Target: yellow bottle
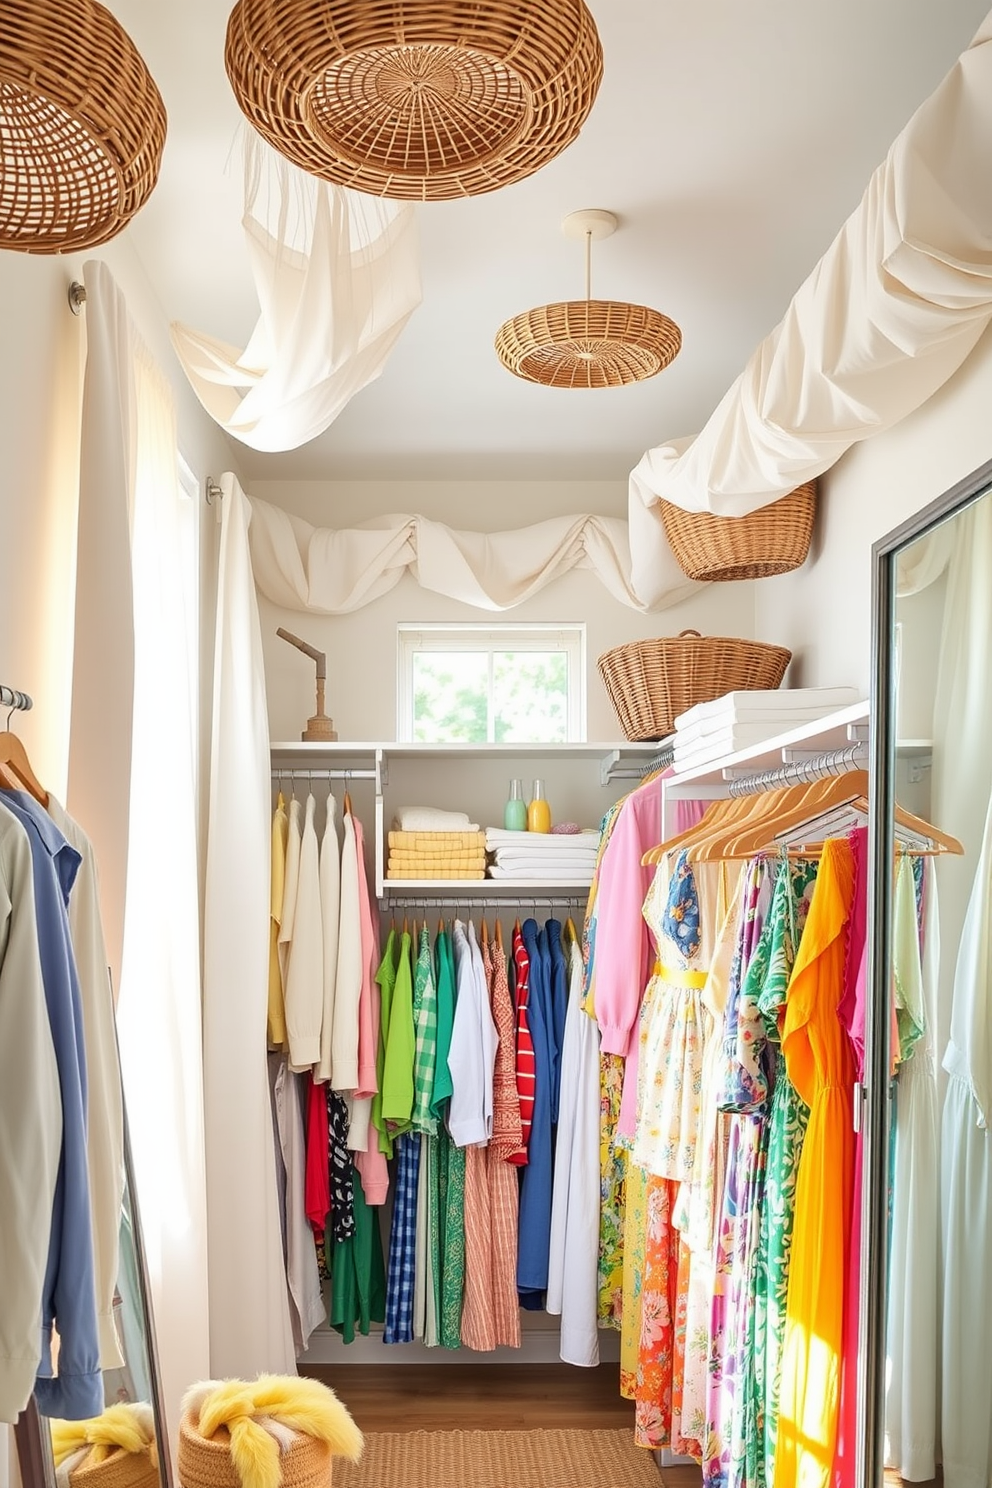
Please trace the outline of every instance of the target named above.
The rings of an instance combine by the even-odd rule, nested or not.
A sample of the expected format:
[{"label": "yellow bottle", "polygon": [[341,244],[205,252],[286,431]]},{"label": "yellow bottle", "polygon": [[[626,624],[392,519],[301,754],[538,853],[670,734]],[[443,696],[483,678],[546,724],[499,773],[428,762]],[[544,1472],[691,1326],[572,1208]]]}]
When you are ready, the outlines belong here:
[{"label": "yellow bottle", "polygon": [[527,808],[527,831],[547,833],[551,830],[552,821],[550,805],[545,798],[545,788],[544,781],[540,779],[534,779],[532,797]]}]

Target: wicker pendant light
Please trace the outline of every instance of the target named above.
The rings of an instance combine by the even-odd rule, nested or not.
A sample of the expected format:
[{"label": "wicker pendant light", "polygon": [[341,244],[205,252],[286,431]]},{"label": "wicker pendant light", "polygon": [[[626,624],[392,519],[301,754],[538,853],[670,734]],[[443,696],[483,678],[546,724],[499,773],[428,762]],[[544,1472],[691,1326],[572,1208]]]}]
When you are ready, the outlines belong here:
[{"label": "wicker pendant light", "polygon": [[408,200],[444,200],[489,192],[535,173],[575,139],[592,106],[602,77],[603,57],[597,31],[584,0],[294,0],[237,0],[228,20],[225,65],[238,103],[253,126],[272,146],[300,168],[323,179],[373,195]]},{"label": "wicker pendant light", "polygon": [[652,377],[669,365],[678,353],[682,344],[681,330],[671,319],[646,305],[591,299],[591,243],[614,233],[618,219],[611,213],[597,208],[571,213],[561,224],[566,236],[584,239],[586,248],[586,299],[548,304],[518,315],[501,325],[494,342],[501,363],[518,377],[547,386],[584,389],[620,386]]},{"label": "wicker pendant light", "polygon": [[113,15],[95,0],[2,0],[0,7],[0,247],[45,255],[97,246],[119,233],[148,198],[157,180],[166,132],[166,113],[161,96],[133,42]]}]

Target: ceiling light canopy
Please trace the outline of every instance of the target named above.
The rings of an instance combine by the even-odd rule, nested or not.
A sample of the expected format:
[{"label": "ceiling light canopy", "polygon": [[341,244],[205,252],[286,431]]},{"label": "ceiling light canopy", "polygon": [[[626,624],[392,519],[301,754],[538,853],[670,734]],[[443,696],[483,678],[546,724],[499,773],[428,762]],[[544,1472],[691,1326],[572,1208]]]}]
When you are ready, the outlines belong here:
[{"label": "ceiling light canopy", "polygon": [[547,304],[513,317],[501,326],[494,341],[501,364],[520,378],[552,387],[589,389],[621,386],[651,377],[666,368],[681,350],[681,330],[670,318],[647,306],[623,302],[591,299],[591,241],[609,237],[618,227],[616,215],[601,209],[588,209],[570,214],[561,225],[566,236],[584,239],[586,247],[586,299]]},{"label": "ceiling light canopy", "polygon": [[314,176],[373,195],[409,200],[442,200],[486,193],[533,174],[574,140],[594,103],[604,63],[596,26],[583,0],[544,0],[540,5],[514,0],[334,0],[238,0],[228,20],[225,64],[237,101],[250,122],[277,151]]},{"label": "ceiling light canopy", "polygon": [[148,198],[157,180],[166,133],[166,112],[161,96],[139,52],[114,16],[95,0],[75,0],[70,8],[61,0],[2,0],[0,7],[0,247],[45,255],[96,247],[121,231]]}]

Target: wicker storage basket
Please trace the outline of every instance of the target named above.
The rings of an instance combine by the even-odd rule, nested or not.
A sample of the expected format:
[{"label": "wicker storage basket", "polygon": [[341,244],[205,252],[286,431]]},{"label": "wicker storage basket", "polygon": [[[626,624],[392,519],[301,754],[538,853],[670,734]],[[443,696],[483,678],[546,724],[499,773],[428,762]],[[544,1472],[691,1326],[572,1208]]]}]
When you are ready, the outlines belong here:
[{"label": "wicker storage basket", "polygon": [[70,1488],[160,1488],[160,1478],[157,1464],[149,1451],[132,1452],[117,1446],[102,1460],[96,1450],[91,1450],[77,1468],[71,1470],[68,1477]]},{"label": "wicker storage basket", "polygon": [[673,733],[675,717],[695,705],[735,690],[774,689],[780,685],[792,655],[788,649],[770,644],[728,637],[705,637],[689,629],[676,637],[642,640],[615,647],[599,656],[597,665],[626,739],[633,741],[651,741]]},{"label": "wicker storage basket", "polygon": [[692,579],[704,581],[728,581],[768,577],[795,569],[805,561],[811,541],[816,505],[816,481],[803,484],[782,499],[742,517],[730,518],[686,511],[662,500],[662,517],[666,534],[681,569]]},{"label": "wicker storage basket", "polygon": [[[221,1427],[211,1439],[201,1435],[188,1412],[181,1420],[177,1458],[178,1476],[182,1488],[244,1488],[230,1453],[230,1437],[226,1428]],[[298,1435],[281,1459],[282,1488],[330,1488],[332,1480],[332,1452],[328,1443],[307,1435]]]}]

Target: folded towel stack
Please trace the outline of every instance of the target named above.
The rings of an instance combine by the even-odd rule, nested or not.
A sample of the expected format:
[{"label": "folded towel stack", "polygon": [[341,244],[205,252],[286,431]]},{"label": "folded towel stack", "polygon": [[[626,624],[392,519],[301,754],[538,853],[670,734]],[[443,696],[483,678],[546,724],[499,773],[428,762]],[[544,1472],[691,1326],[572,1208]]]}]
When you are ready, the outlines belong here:
[{"label": "folded towel stack", "polygon": [[858,701],[858,692],[851,687],[783,689],[767,691],[736,691],[697,706],[676,717],[673,744],[675,772],[682,772],[702,766],[808,722],[812,722],[837,709]]},{"label": "folded towel stack", "polygon": [[386,873],[387,878],[393,880],[479,880],[485,877],[486,856],[486,835],[482,830],[465,828],[456,830],[391,830],[388,835],[389,852]]},{"label": "folded towel stack", "polygon": [[512,831],[488,827],[485,834],[486,845],[491,857],[489,872],[491,878],[563,884],[588,884],[592,881],[599,841],[599,832],[593,829],[565,835]]}]

